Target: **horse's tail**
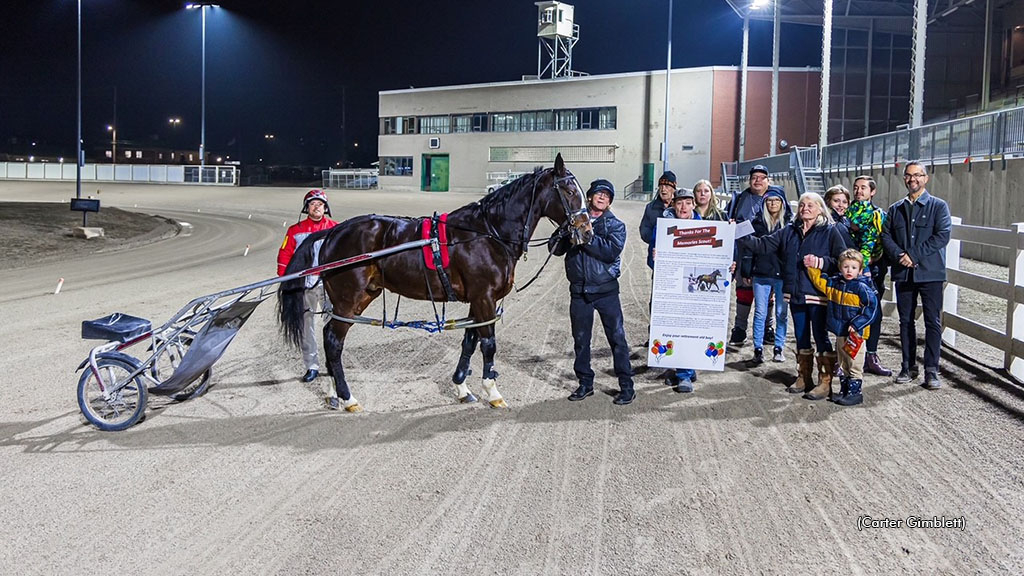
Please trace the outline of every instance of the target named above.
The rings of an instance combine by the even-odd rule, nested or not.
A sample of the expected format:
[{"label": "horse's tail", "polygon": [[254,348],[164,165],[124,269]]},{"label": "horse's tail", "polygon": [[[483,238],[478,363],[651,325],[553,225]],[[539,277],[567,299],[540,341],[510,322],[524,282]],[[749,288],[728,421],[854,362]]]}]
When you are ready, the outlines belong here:
[{"label": "horse's tail", "polygon": [[[278,304],[277,309],[281,332],[287,342],[297,348],[300,347],[303,327],[303,319],[305,311],[305,276],[282,282],[278,290]],[[290,274],[304,270],[313,266],[314,254],[314,245],[313,236],[322,237],[326,233],[318,233],[306,238],[296,250],[286,269],[285,274]]]}]

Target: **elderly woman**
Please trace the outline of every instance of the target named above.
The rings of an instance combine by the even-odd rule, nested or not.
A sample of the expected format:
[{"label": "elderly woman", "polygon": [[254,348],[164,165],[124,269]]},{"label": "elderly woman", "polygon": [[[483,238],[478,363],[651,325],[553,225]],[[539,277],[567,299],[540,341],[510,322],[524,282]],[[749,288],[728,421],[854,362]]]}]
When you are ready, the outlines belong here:
[{"label": "elderly woman", "polygon": [[701,179],[696,182],[693,187],[694,201],[694,211],[704,220],[712,220],[723,221],[728,220],[725,214],[719,207],[711,183],[705,179]]},{"label": "elderly woman", "polygon": [[[819,194],[809,192],[800,196],[796,218],[792,223],[760,238],[748,236],[738,241],[744,249],[756,254],[777,254],[782,262],[783,293],[790,306],[790,313],[793,318],[797,350],[798,378],[787,390],[792,393],[804,393],[805,398],[816,400],[828,397],[837,360],[827,329],[827,300],[815,289],[806,272],[806,265],[815,265],[817,257],[823,260],[822,271],[835,274],[837,257],[846,247],[839,231],[835,226],[824,200]],[[812,336],[817,349],[818,381],[816,387],[812,377],[814,351],[811,347]]]}]

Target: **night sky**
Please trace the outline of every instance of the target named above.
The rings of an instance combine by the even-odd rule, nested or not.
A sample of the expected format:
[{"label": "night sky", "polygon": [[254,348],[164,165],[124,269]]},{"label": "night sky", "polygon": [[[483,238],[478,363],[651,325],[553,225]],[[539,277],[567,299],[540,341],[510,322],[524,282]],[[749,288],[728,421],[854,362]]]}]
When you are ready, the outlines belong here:
[{"label": "night sky", "polygon": [[[229,155],[247,165],[263,158],[271,162],[328,165],[346,159],[365,167],[376,158],[378,90],[515,80],[537,70],[536,8],[531,0],[407,2],[403,1],[224,0],[207,14],[206,148],[212,155]],[[198,149],[201,99],[201,15],[178,0],[83,0],[83,136],[88,157],[111,139],[105,127],[114,122],[116,88],[118,142]],[[28,153],[32,141],[38,154],[74,156],[76,120],[76,42],[77,4],[75,0],[31,0],[5,3],[0,23],[0,153]],[[629,72],[665,68],[668,0],[579,0],[573,3],[582,36],[573,53],[575,69],[593,74]],[[672,67],[740,64],[742,22],[723,0],[675,0]],[[784,24],[781,57],[783,66],[820,66],[820,28]],[[751,65],[771,65],[771,22],[751,22]],[[167,121],[178,116],[183,122],[175,129]]]}]

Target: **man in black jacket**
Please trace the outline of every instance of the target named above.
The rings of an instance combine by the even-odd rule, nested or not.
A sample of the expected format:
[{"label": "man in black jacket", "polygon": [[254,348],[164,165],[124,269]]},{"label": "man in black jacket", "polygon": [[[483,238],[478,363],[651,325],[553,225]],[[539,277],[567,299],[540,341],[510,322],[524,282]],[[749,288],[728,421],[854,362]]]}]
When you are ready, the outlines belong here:
[{"label": "man in black jacket", "polygon": [[575,360],[574,370],[580,386],[569,396],[569,401],[580,401],[593,394],[594,372],[591,366],[591,341],[595,309],[599,315],[613,355],[613,364],[620,390],[613,402],[619,405],[631,404],[635,396],[632,369],[629,362],[629,350],[626,340],[619,294],[620,256],[626,241],[626,227],[609,209],[614,197],[614,187],[609,181],[601,179],[592,182],[587,194],[594,235],[588,245],[570,245],[568,238],[550,240],[552,252],[556,255],[565,254],[565,267],[570,286],[570,317],[574,343]]},{"label": "man in black jacket", "polygon": [[[758,164],[752,167],[749,172],[749,186],[741,192],[735,193],[726,207],[725,211],[728,218],[737,222],[753,220],[755,214],[760,210],[763,198],[771,182],[767,169],[764,165]],[[739,249],[738,244],[734,256],[738,273],[735,278],[736,284],[736,312],[733,330],[730,337],[729,344],[735,346],[741,346],[746,339],[750,313],[753,300],[752,278],[742,275],[743,266],[742,259],[751,257]]]},{"label": "man in black jacket", "polygon": [[951,217],[947,203],[929,194],[925,188],[929,177],[923,164],[917,161],[906,164],[904,172],[904,182],[908,192],[907,197],[889,206],[882,232],[882,241],[885,254],[891,263],[899,316],[902,364],[896,383],[907,383],[917,378],[916,346],[917,342],[915,320],[918,296],[922,302],[925,327],[924,386],[930,389],[940,389],[939,364],[942,324],[943,284],[946,279],[945,249],[951,237]]}]

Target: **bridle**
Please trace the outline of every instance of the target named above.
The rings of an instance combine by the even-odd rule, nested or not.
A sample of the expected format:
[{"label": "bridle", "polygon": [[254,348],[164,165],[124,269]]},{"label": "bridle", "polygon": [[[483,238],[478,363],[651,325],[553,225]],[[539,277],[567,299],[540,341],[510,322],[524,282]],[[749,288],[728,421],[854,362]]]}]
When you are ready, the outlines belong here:
[{"label": "bridle", "polygon": [[[578,181],[571,171],[566,170],[566,176],[554,178],[554,184],[555,192],[561,202],[566,219],[564,223],[558,227],[574,228],[570,233],[574,235],[574,240],[579,240],[580,229],[585,227],[591,219],[586,200]],[[524,256],[528,251],[531,229],[531,219],[532,213],[528,213],[521,235],[521,244]],[[569,205],[569,198],[573,195],[565,185],[568,181],[572,183],[580,203],[580,208],[575,210]],[[536,195],[537,185],[542,178],[538,177],[533,181],[530,206],[534,205]],[[582,216],[582,224],[576,224]],[[574,241],[574,245],[583,242]],[[560,233],[556,229],[556,234]]]}]

